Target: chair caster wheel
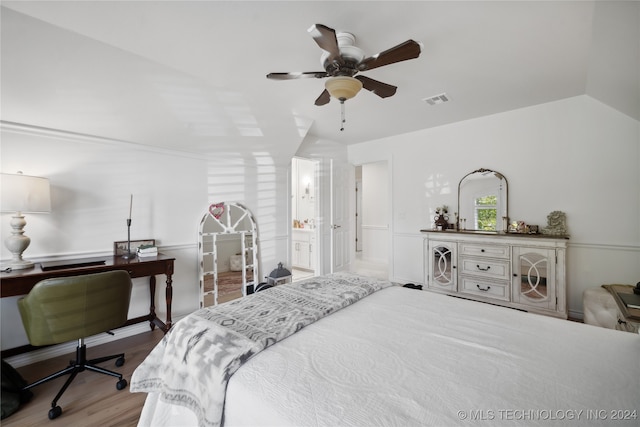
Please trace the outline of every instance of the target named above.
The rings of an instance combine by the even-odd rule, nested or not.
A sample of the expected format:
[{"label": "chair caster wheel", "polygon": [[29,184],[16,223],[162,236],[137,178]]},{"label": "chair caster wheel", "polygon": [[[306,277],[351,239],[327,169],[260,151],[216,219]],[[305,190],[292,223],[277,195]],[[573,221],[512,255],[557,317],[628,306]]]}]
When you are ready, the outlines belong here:
[{"label": "chair caster wheel", "polygon": [[59,406],[54,406],[48,413],[48,417],[51,421],[61,415],[62,411],[61,407]]},{"label": "chair caster wheel", "polygon": [[117,382],[116,387],[119,391],[120,390],[124,389],[127,385],[128,384],[126,380],[127,379],[122,379]]},{"label": "chair caster wheel", "polygon": [[125,358],[124,357],[120,357],[116,360],[115,364],[118,368],[119,367],[123,366],[125,362]]}]

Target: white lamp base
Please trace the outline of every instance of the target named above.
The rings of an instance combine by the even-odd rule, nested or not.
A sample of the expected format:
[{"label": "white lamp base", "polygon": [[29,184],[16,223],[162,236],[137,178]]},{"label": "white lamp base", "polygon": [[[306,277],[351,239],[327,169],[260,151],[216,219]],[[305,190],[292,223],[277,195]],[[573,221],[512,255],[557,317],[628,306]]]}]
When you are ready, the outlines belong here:
[{"label": "white lamp base", "polygon": [[15,270],[28,269],[34,267],[34,263],[32,261],[21,259],[22,260],[15,261],[13,260],[7,265],[3,268],[10,268],[11,270]]},{"label": "white lamp base", "polygon": [[34,262],[22,259],[22,253],[27,249],[30,244],[30,238],[24,234],[23,228],[27,223],[20,211],[13,216],[10,222],[12,229],[11,236],[7,237],[4,242],[6,247],[12,254],[12,258],[7,267],[9,267],[13,270],[26,269],[34,267]]}]

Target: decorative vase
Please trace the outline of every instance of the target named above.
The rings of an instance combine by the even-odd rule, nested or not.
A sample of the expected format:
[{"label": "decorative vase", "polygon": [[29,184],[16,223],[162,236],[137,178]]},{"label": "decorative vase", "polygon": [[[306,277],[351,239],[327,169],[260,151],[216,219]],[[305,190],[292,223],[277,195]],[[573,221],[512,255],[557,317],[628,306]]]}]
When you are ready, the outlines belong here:
[{"label": "decorative vase", "polygon": [[434,219],[435,223],[437,229],[443,231],[447,229],[448,227],[448,218],[446,215],[442,214],[440,215],[436,215]]}]

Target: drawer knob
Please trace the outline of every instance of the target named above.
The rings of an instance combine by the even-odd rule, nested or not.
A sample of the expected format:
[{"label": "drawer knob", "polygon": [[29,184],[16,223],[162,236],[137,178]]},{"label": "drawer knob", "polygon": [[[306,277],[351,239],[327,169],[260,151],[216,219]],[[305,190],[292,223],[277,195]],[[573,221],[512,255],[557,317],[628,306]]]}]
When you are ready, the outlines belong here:
[{"label": "drawer knob", "polygon": [[477,269],[481,271],[488,271],[490,268],[490,266],[485,267],[487,268],[482,268],[478,265],[477,264]]},{"label": "drawer knob", "polygon": [[481,249],[481,253],[482,251],[484,254],[485,250],[486,249]]},{"label": "drawer knob", "polygon": [[487,288],[483,288],[478,284],[476,285],[479,290],[482,291],[486,291],[490,290],[490,286],[485,287]]}]

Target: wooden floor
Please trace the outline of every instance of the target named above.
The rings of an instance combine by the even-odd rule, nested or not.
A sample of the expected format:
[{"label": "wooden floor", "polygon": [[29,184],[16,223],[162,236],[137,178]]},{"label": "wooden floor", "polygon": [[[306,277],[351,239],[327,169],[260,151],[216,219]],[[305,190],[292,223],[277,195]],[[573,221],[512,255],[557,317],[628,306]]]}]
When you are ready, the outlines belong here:
[{"label": "wooden floor", "polygon": [[[33,388],[34,397],[17,412],[2,421],[2,427],[55,426],[73,427],[102,426],[125,427],[136,426],[147,393],[131,393],[128,387],[120,391],[116,389],[117,378],[88,371],[79,373],[57,403],[62,409],[62,415],[53,420],[48,420],[48,412],[51,407],[51,402],[68,377],[65,376]],[[115,367],[115,360],[105,362],[99,366],[122,373],[129,383],[135,369],[162,338],[163,334],[158,328],[154,331],[137,335],[87,349],[87,358],[94,358],[124,352],[126,361],[122,368]],[[29,383],[66,367],[75,354],[55,358],[16,369]]]}]

